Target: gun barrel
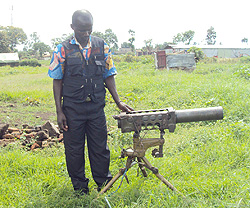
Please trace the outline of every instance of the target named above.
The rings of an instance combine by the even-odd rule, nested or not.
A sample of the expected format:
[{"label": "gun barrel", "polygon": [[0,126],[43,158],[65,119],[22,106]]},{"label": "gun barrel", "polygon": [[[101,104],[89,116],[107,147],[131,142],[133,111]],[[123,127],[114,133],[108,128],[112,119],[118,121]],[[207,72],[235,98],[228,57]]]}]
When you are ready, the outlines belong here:
[{"label": "gun barrel", "polygon": [[177,110],[175,111],[176,115],[176,123],[193,122],[199,121],[214,120],[218,120],[223,119],[223,108],[220,106],[218,107],[201,108],[193,109],[181,110]]}]

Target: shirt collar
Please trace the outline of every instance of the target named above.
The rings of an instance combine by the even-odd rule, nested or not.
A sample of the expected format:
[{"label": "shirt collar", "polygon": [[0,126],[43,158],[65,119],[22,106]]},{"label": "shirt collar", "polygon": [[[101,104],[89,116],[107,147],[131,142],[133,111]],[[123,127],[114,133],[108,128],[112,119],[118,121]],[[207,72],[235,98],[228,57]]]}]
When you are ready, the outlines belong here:
[{"label": "shirt collar", "polygon": [[86,49],[92,48],[91,47],[91,35],[89,36],[89,40],[86,46],[83,48],[77,40],[74,34],[73,37],[71,41],[70,40],[70,44],[74,44],[78,45],[81,50]]}]

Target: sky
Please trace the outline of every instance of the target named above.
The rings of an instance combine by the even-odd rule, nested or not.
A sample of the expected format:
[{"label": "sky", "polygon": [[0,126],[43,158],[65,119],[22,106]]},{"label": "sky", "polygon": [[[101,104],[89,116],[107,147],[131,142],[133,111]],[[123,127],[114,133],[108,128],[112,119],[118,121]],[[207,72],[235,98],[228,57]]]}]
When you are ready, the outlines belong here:
[{"label": "sky", "polygon": [[195,33],[193,41],[201,44],[205,44],[205,40],[208,29],[212,26],[217,34],[216,42],[228,46],[237,46],[242,45],[241,40],[246,37],[250,42],[249,9],[249,0],[211,0],[207,1],[197,0],[156,0],[152,1],[146,0],[82,0],[61,1],[45,0],[2,0],[0,8],[0,26],[10,26],[12,21],[14,27],[21,27],[28,36],[34,32],[40,36],[40,40],[46,44],[51,45],[51,39],[60,37],[64,34],[69,34],[73,32],[70,27],[73,12],[82,9],[86,9],[90,11],[94,19],[93,31],[105,32],[105,30],[110,28],[117,36],[119,45],[124,42],[128,42],[130,36],[128,32],[130,29],[135,31],[135,47],[140,48],[145,45],[144,41],[151,39],[153,44],[161,44],[165,42],[172,42],[174,36],[178,33],[182,33],[192,29]]}]

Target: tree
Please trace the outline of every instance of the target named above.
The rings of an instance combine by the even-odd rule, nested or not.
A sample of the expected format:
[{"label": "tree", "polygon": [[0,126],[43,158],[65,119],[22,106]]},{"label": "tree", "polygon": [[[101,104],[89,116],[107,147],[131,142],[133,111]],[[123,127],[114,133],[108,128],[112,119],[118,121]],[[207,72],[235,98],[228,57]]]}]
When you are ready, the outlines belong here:
[{"label": "tree", "polygon": [[10,47],[11,51],[14,51],[15,47],[20,44],[24,44],[25,40],[26,42],[27,36],[24,32],[22,28],[15,27],[11,26],[7,26],[9,27],[6,27],[8,37],[10,40]]},{"label": "tree", "polygon": [[130,43],[126,42],[124,42],[121,44],[121,48],[130,48]]},{"label": "tree", "polygon": [[102,32],[98,32],[96,31],[91,34],[98,37],[99,37],[105,40],[105,42],[109,45],[111,50],[114,51],[116,51],[118,48],[118,41],[117,36],[113,33],[112,29],[106,29],[104,35]]},{"label": "tree", "polygon": [[41,42],[40,37],[37,32],[32,32],[34,33],[30,34],[29,39],[26,41],[25,46],[22,53],[19,53],[20,58],[29,58],[33,57],[38,58],[40,57],[41,58],[45,52],[49,52],[51,50],[50,46],[45,44],[46,43]]},{"label": "tree", "polygon": [[186,42],[187,41],[186,45],[189,45],[194,36],[195,32],[191,30],[190,30],[188,31],[187,31],[182,34],[183,38],[182,37],[182,42]]},{"label": "tree", "polygon": [[36,43],[40,42],[40,36],[36,33],[38,32],[33,32],[30,36],[31,41],[33,44]]},{"label": "tree", "polygon": [[52,48],[56,48],[56,46],[62,42],[63,42],[61,38],[54,38],[52,39],[51,40],[51,44]]},{"label": "tree", "polygon": [[[17,45],[22,44],[26,41],[27,37],[22,28],[15,27],[11,26],[7,26],[7,27],[0,26],[1,37],[5,39],[1,39],[1,41],[8,43],[9,48],[9,52],[14,52]],[[4,48],[6,49],[7,48],[3,46],[3,48]]]},{"label": "tree", "polygon": [[172,45],[175,43],[171,42],[165,42],[162,44],[156,44],[155,47],[156,50],[164,50],[168,45]]},{"label": "tree", "polygon": [[10,44],[7,34],[5,31],[0,31],[0,53],[6,53],[11,52],[11,50],[9,46]]},{"label": "tree", "polygon": [[130,29],[128,32],[131,36],[128,40],[130,45],[130,47],[133,53],[135,51],[135,47],[133,43],[134,43],[135,39],[135,31],[134,31]]},{"label": "tree", "polygon": [[195,32],[191,30],[189,30],[183,33],[178,33],[175,37],[174,35],[173,42],[174,43],[176,44],[182,42],[186,44],[187,45],[189,45],[194,36]]},{"label": "tree", "polygon": [[211,26],[207,31],[207,37],[206,38],[208,46],[209,45],[214,45],[216,42],[216,32],[215,32],[213,27]]},{"label": "tree", "polygon": [[240,41],[243,43],[249,44],[248,43],[248,38],[245,38],[245,37]]},{"label": "tree", "polygon": [[24,49],[22,50],[27,51],[31,49],[32,49],[34,44],[40,42],[40,38],[38,34],[36,33],[38,32],[33,32],[29,37],[25,43]]},{"label": "tree", "polygon": [[104,39],[105,37],[105,36],[102,32],[96,31],[95,31],[91,33],[91,35]]},{"label": "tree", "polygon": [[178,43],[182,42],[183,37],[181,33],[178,33],[177,35],[173,37],[173,42],[174,44],[178,44]]},{"label": "tree", "polygon": [[33,50],[34,52],[39,54],[40,57],[42,57],[45,52],[49,52],[50,50],[50,46],[49,46],[42,42],[36,42],[38,43],[34,43],[33,46]]},{"label": "tree", "polygon": [[104,39],[106,42],[110,47],[112,51],[114,51],[118,49],[118,41],[117,37],[113,32],[111,29],[106,29],[105,32]]},{"label": "tree", "polygon": [[153,47],[152,43],[152,39],[147,39],[149,40],[144,40],[145,46],[143,49],[147,51],[149,53],[152,51]]},{"label": "tree", "polygon": [[59,38],[55,38],[51,39],[51,44],[52,48],[54,48],[59,44],[68,39],[72,37],[74,35],[71,33],[69,34],[64,34]]}]

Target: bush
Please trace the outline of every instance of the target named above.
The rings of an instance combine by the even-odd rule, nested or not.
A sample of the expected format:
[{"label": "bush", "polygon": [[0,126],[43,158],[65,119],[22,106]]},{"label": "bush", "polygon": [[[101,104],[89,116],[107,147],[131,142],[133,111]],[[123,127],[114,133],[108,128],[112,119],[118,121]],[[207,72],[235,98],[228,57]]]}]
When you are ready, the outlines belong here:
[{"label": "bush", "polygon": [[246,78],[244,79],[250,80],[250,66],[248,65],[240,65],[242,66],[238,66],[234,74],[238,76],[239,77]]},{"label": "bush", "polygon": [[129,54],[126,54],[125,58],[125,62],[129,62],[129,63],[134,61],[134,56]]},{"label": "bush", "polygon": [[240,60],[241,63],[250,63],[250,56],[243,56],[245,57],[241,57]]},{"label": "bush", "polygon": [[26,51],[19,51],[18,54],[20,60],[27,59],[31,59],[31,55]]},{"label": "bush", "polygon": [[30,66],[35,67],[39,66],[40,68],[41,65],[38,61],[37,59],[25,59],[20,62],[20,66]]},{"label": "bush", "polygon": [[126,63],[130,63],[134,62],[137,63],[139,62],[143,64],[149,64],[154,63],[154,56],[150,55],[137,56],[127,53],[129,54],[121,55],[115,55],[112,57],[115,63],[126,62]]},{"label": "bush", "polygon": [[140,60],[141,63],[144,64],[154,64],[154,56],[152,55],[146,55],[142,56],[139,56]]},{"label": "bush", "polygon": [[195,53],[195,58],[196,62],[197,62],[204,58],[204,52],[200,49],[202,48],[192,47],[188,50],[189,54],[191,52]]}]

